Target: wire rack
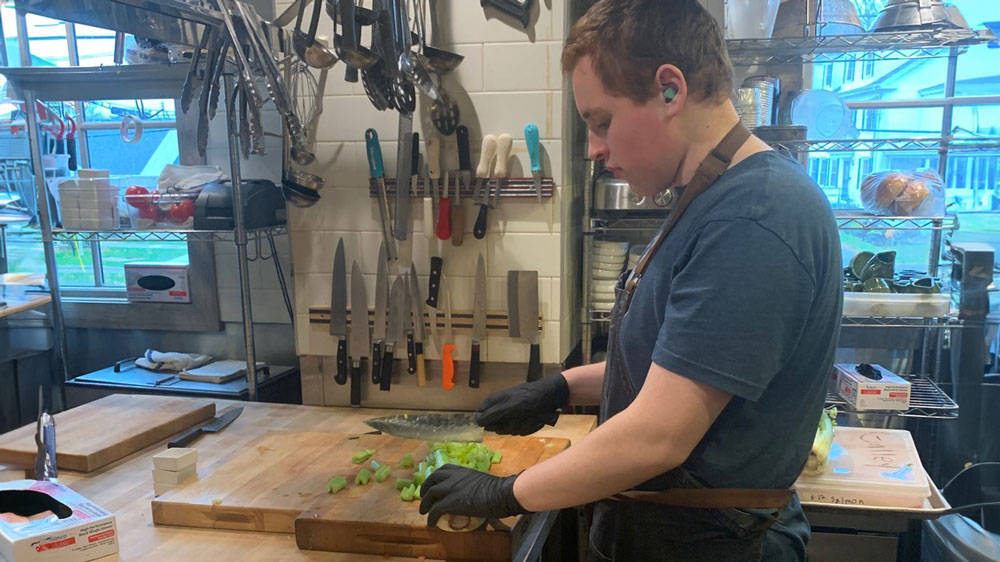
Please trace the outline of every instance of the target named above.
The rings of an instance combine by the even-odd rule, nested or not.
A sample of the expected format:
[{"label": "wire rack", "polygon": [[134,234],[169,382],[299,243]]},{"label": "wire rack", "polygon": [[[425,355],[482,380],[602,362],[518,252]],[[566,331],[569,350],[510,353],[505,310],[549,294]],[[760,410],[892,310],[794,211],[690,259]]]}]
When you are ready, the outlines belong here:
[{"label": "wire rack", "polygon": [[934,318],[920,317],[884,317],[862,316],[843,316],[841,325],[855,327],[877,327],[881,328],[896,327],[936,329],[955,328],[964,327],[960,319],[951,316]]},{"label": "wire rack", "polygon": [[878,216],[861,213],[837,212],[836,217],[837,227],[842,230],[954,230],[958,228],[958,218],[954,215],[950,215],[934,217],[912,217]]},{"label": "wire rack", "polygon": [[828,392],[826,400],[827,406],[835,406],[848,412],[870,414],[882,414],[910,418],[941,419],[957,419],[959,407],[938,385],[926,377],[913,375],[900,375],[911,383],[911,392],[910,409],[903,411],[871,411],[857,412],[849,407],[840,396],[833,392]]},{"label": "wire rack", "polygon": [[[164,231],[150,230],[146,231],[124,230],[98,231],[77,231],[53,230],[53,241],[219,241],[234,241],[234,231],[187,230],[181,231]],[[247,235],[251,240],[269,236],[287,234],[288,230],[286,225],[248,230]]]},{"label": "wire rack", "polygon": [[981,150],[993,148],[1000,148],[1000,138],[994,137],[960,138],[944,137],[912,137],[908,138],[856,139],[837,139],[786,141],[768,141],[771,146],[778,149],[783,149],[793,152],[800,152],[809,151],[813,152],[896,151],[939,150],[946,146],[949,151],[960,151]]}]

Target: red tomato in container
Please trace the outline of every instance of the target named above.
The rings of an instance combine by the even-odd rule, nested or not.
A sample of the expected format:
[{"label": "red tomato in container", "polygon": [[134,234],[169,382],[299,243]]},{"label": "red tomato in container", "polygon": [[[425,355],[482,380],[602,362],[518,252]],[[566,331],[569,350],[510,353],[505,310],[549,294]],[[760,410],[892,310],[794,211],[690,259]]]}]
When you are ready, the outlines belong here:
[{"label": "red tomato in container", "polygon": [[161,214],[161,210],[157,205],[150,203],[146,203],[138,207],[140,218],[152,221],[156,221],[160,220]]},{"label": "red tomato in container", "polygon": [[183,223],[193,216],[195,207],[194,201],[189,199],[184,199],[182,201],[172,204],[170,208],[170,216],[172,221],[176,223]]},{"label": "red tomato in container", "polygon": [[149,191],[147,188],[140,186],[129,186],[125,192],[125,199],[127,204],[135,208],[140,209],[144,206],[149,204],[150,200]]}]

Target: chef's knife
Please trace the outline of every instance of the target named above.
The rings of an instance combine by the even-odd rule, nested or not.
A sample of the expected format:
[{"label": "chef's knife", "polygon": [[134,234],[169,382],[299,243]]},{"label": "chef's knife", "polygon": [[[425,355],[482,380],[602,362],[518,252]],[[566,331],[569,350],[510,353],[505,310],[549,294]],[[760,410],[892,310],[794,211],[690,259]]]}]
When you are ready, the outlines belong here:
[{"label": "chef's knife", "polygon": [[398,134],[398,147],[396,204],[393,233],[397,240],[406,240],[408,235],[410,212],[410,182],[412,171],[412,149],[413,145],[412,114],[400,112]]},{"label": "chef's knife", "polygon": [[414,352],[418,385],[422,387],[426,385],[426,377],[423,345],[426,335],[424,323],[423,304],[419,287],[419,280],[415,269],[415,265],[411,262],[411,267],[409,280],[410,284],[410,299],[413,317],[414,335]]},{"label": "chef's knife", "polygon": [[192,429],[186,432],[179,437],[169,442],[167,446],[169,448],[185,447],[191,443],[204,433],[215,433],[221,430],[227,426],[243,412],[244,407],[235,407],[216,417],[209,423]]},{"label": "chef's knife", "polygon": [[451,219],[451,237],[453,247],[462,245],[464,238],[464,211],[461,201],[461,191],[463,187],[467,190],[471,188],[471,160],[468,127],[461,125],[456,128],[456,134],[459,162],[459,172],[456,179],[456,187]]},{"label": "chef's knife", "polygon": [[404,278],[400,276],[393,281],[390,299],[389,324],[384,349],[380,379],[380,391],[390,391],[394,364],[393,357],[396,344],[403,340],[404,334],[404,322],[409,316],[409,311],[404,298],[406,287]]},{"label": "chef's knife", "polygon": [[475,280],[474,304],[473,309],[473,325],[469,380],[469,387],[474,388],[479,388],[480,352],[480,343],[486,339],[486,275],[485,266],[482,254],[479,254]]},{"label": "chef's knife", "polygon": [[383,243],[386,247],[388,260],[392,261],[397,258],[397,250],[392,231],[392,221],[389,212],[382,154],[378,136],[375,129],[369,128],[365,133],[367,157],[371,176],[376,180],[378,201],[378,207],[382,232]]},{"label": "chef's knife", "polygon": [[542,378],[542,367],[540,361],[540,351],[538,337],[538,271],[533,271],[517,271],[518,300],[516,306],[518,312],[519,336],[529,339],[530,347],[528,370],[526,379],[529,383]]},{"label": "chef's knife", "polygon": [[448,192],[447,175],[442,186],[441,148],[442,138],[434,133],[430,133],[426,140],[426,146],[428,173],[432,186],[432,195],[437,213],[435,232],[438,239],[446,240],[450,237],[451,223],[450,217],[451,213],[451,203]]},{"label": "chef's knife", "polygon": [[445,413],[443,414],[403,414],[369,419],[364,422],[371,427],[384,433],[402,438],[417,439],[432,442],[482,442],[484,431],[482,427],[476,424],[473,413]]},{"label": "chef's knife", "polygon": [[508,335],[511,338],[521,338],[518,304],[519,302],[518,293],[518,271],[508,271],[507,280]]},{"label": "chef's knife", "polygon": [[350,344],[349,353],[351,361],[351,375],[350,400],[351,406],[361,406],[362,368],[362,362],[371,350],[369,336],[367,295],[365,290],[364,279],[357,261],[352,263],[351,296],[351,311],[352,321],[350,333]]},{"label": "chef's knife", "polygon": [[[453,331],[451,305],[451,294],[449,289],[444,294],[444,308],[445,324],[444,335],[442,345],[442,387],[446,390],[450,390],[454,387],[455,365],[453,354],[456,348],[453,337]],[[444,285],[444,279],[440,283]]]},{"label": "chef's knife", "polygon": [[476,171],[477,180],[474,195],[474,200],[480,207],[474,227],[474,237],[481,240],[486,237],[487,213],[489,207],[490,193],[489,177],[493,169],[492,162],[497,153],[497,137],[488,133],[483,138],[479,161]]},{"label": "chef's knife", "polygon": [[409,273],[406,273],[404,283],[404,298],[405,316],[404,323],[406,334],[407,356],[408,363],[407,370],[409,374],[416,374],[416,360],[412,315]]},{"label": "chef's knife", "polygon": [[530,161],[530,167],[534,182],[534,188],[537,200],[540,204],[542,200],[541,174],[540,147],[538,126],[532,123],[525,126],[525,138]]},{"label": "chef's knife", "polygon": [[347,359],[347,328],[346,319],[347,297],[347,276],[344,252],[344,242],[341,237],[337,245],[334,262],[331,300],[330,335],[337,337],[337,352],[336,357],[337,369],[335,380],[340,385],[346,384],[348,372]]},{"label": "chef's knife", "polygon": [[371,360],[371,375],[373,384],[379,384],[382,364],[382,350],[386,336],[386,330],[387,310],[389,295],[386,248],[384,242],[380,248],[377,269],[375,292],[375,302],[372,355]]},{"label": "chef's knife", "polygon": [[437,319],[439,308],[438,304],[441,278],[443,267],[443,258],[435,256],[430,258],[430,265],[428,285],[428,297],[425,302],[428,307],[429,320],[428,322],[431,339],[441,343],[437,331]]}]

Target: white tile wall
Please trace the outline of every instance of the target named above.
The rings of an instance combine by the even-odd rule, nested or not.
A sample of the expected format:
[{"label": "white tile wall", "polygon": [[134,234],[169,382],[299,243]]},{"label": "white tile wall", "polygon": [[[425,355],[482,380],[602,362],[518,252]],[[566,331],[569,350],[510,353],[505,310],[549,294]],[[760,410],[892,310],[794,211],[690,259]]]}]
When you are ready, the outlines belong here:
[{"label": "white tile wall", "polygon": [[[527,32],[495,12],[469,0],[438,0],[440,26],[432,42],[466,57],[457,70],[444,78],[446,91],[459,105],[462,123],[470,128],[474,167],[483,133],[509,133],[515,138],[510,167],[512,177],[531,176],[523,131],[526,124],[535,122],[540,132],[544,175],[553,177],[557,186],[563,184],[563,79],[558,65],[565,25],[564,0],[536,2]],[[368,169],[363,132],[370,126],[378,131],[387,177],[395,177],[398,114],[374,110],[359,85],[344,84],[342,70],[337,66],[328,74],[322,115],[317,134],[317,161],[307,169],[327,179],[320,202],[307,209],[291,209],[291,254],[294,270],[297,351],[300,355],[327,356],[335,354],[335,342],[325,324],[309,325],[308,308],[329,306],[333,257],[338,239],[344,238],[348,270],[355,259],[365,274],[371,307],[378,250],[382,241],[376,201],[368,196]],[[568,313],[562,303],[562,188],[556,188],[556,195],[539,205],[534,199],[502,199],[498,208],[490,211],[487,239],[477,241],[471,234],[478,207],[465,199],[466,236],[463,246],[424,238],[421,202],[412,201],[410,239],[398,247],[400,259],[389,272],[394,275],[404,272],[415,262],[422,289],[426,289],[430,255],[444,257],[445,288],[454,311],[471,311],[476,257],[484,255],[488,274],[488,311],[507,311],[506,280],[509,269],[538,270],[540,310],[544,320],[540,341],[544,363],[559,363],[569,351],[561,341],[561,325]],[[528,341],[491,333],[482,347],[485,361],[524,363],[528,361]],[[429,121],[429,104],[421,98],[413,128],[422,134],[435,131]],[[458,166],[454,136],[444,139],[444,169],[455,170]],[[457,358],[468,359],[470,334],[456,333]],[[439,359],[439,340],[425,344],[427,359]],[[320,26],[321,34],[330,28],[325,14]],[[220,270],[220,279],[229,284],[228,272]],[[289,3],[278,0],[278,12]]]}]

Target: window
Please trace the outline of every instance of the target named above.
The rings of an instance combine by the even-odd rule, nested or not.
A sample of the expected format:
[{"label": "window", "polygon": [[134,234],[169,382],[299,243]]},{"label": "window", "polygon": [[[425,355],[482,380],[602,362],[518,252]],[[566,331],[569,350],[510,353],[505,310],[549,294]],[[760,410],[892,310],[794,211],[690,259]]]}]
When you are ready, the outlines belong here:
[{"label": "window", "polygon": [[825,87],[830,88],[833,83],[833,66],[832,62],[831,64],[825,64],[823,70],[823,83]]},{"label": "window", "polygon": [[844,64],[845,70],[844,81],[845,83],[853,81],[855,77],[856,64],[854,61],[850,61]]},{"label": "window", "polygon": [[867,79],[873,77],[875,73],[875,62],[873,57],[869,55],[865,55],[862,60],[862,79]]}]

